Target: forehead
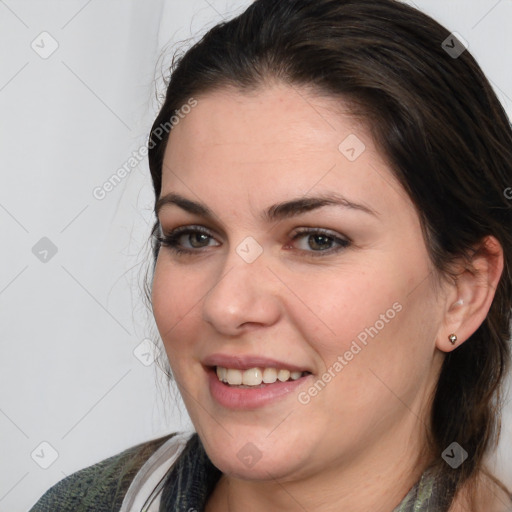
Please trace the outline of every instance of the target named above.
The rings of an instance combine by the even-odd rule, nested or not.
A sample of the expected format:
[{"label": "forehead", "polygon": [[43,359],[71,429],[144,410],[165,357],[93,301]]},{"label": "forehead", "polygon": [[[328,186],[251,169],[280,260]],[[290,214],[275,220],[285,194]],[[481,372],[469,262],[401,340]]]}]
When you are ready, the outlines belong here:
[{"label": "forehead", "polygon": [[372,208],[377,210],[396,205],[398,195],[406,204],[409,200],[402,188],[391,173],[382,155],[377,151],[367,130],[359,120],[350,115],[340,99],[324,97],[307,90],[282,84],[274,84],[251,92],[242,92],[230,88],[218,90],[196,98],[198,104],[172,130],[166,150],[164,161],[162,195],[168,191],[193,193],[203,198],[230,191],[232,201],[239,191],[247,201],[248,196],[258,196],[270,202],[282,201],[288,196],[300,196],[308,193],[333,191],[350,195],[351,199],[372,202]]},{"label": "forehead", "polygon": [[[357,131],[365,138],[363,126],[350,116],[339,100],[318,96],[307,90],[276,83],[256,90],[245,92],[231,88],[220,89],[197,98],[197,106],[173,129],[170,139],[172,145],[172,139],[193,138],[197,146],[195,151],[210,150],[215,146],[239,147],[244,151],[257,148],[271,151],[277,147],[283,152],[287,149],[316,151],[328,147],[336,149],[342,136]],[[266,155],[259,150],[256,156],[261,157]]]}]

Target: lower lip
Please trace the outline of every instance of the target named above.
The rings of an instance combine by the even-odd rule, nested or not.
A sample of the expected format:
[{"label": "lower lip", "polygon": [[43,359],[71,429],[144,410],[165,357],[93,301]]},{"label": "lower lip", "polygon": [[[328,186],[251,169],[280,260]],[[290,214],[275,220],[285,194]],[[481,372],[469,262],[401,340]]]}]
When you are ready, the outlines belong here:
[{"label": "lower lip", "polygon": [[212,396],[220,405],[230,409],[254,409],[261,407],[287,395],[295,390],[305,382],[305,380],[313,375],[309,374],[298,379],[284,382],[277,381],[272,384],[268,384],[264,387],[244,388],[232,387],[220,381],[217,376],[215,369],[209,368],[207,370],[209,381],[209,389]]}]

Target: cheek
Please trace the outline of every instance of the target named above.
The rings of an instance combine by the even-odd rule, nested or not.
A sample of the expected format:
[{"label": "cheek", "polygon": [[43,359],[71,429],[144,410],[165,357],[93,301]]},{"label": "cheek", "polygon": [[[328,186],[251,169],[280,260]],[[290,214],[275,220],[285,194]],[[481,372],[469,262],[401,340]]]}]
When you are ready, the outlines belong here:
[{"label": "cheek", "polygon": [[[400,308],[396,303],[400,301],[400,282],[390,280],[383,272],[376,270],[365,270],[353,265],[347,265],[346,269],[340,269],[327,273],[309,273],[309,275],[295,276],[294,283],[294,292],[302,301],[289,301],[289,311],[293,311],[294,323],[301,326],[303,338],[312,341],[318,351],[332,358],[342,354],[349,349],[352,340],[359,339],[362,343],[368,335],[365,330],[376,323],[379,331],[392,322]],[[388,321],[384,324],[381,315]]]},{"label": "cheek", "polygon": [[[301,395],[301,405],[310,400],[304,411],[313,411],[317,422],[332,426],[330,442],[332,447],[339,442],[339,429],[343,429],[349,439],[355,440],[373,436],[372,429],[378,425],[385,430],[400,416],[409,412],[408,406],[413,407],[421,385],[429,374],[431,349],[425,338],[433,328],[433,315],[425,310],[424,293],[407,295],[407,279],[392,279],[389,274],[367,272],[366,274],[356,273],[339,280],[316,280],[315,294],[303,281],[304,290],[309,289],[308,302],[320,320],[312,321],[312,314],[296,308],[293,322],[301,326],[301,334],[322,361],[323,366],[317,378],[326,383],[306,390],[307,395]],[[421,321],[426,315],[430,318]]]},{"label": "cheek", "polygon": [[183,272],[179,267],[165,262],[164,256],[159,256],[155,270],[152,291],[152,300],[153,312],[158,329],[168,354],[188,345],[184,343],[178,344],[178,340],[183,339],[186,332],[190,330],[199,311],[201,299],[205,292],[200,280],[195,277],[192,272]]},{"label": "cheek", "polygon": [[304,297],[304,304],[290,301],[288,310],[293,316],[293,322],[301,330],[301,336],[319,356],[323,364],[323,370],[344,378],[332,378],[336,383],[332,388],[342,386],[347,396],[372,401],[372,393],[385,388],[375,375],[381,376],[391,385],[400,385],[405,378],[420,378],[425,371],[433,349],[430,340],[434,338],[438,323],[437,314],[428,278],[424,280],[426,269],[418,260],[415,266],[398,259],[389,259],[385,261],[380,254],[380,262],[367,260],[364,266],[348,265],[346,271],[337,269],[335,273],[310,275],[294,280],[294,291],[298,297]]}]

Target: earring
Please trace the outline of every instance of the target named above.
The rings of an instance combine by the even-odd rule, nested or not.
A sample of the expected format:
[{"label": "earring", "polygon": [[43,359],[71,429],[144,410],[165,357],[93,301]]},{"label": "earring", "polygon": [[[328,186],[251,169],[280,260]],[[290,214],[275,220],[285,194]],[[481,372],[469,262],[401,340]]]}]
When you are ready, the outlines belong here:
[{"label": "earring", "polygon": [[449,341],[454,345],[455,344],[457,340],[457,336],[454,334],[450,334],[448,337]]}]

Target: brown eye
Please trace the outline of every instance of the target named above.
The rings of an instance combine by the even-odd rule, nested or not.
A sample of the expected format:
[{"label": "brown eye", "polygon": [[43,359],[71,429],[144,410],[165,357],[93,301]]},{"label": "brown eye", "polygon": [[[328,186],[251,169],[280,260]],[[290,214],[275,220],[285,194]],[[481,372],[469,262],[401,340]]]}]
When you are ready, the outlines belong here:
[{"label": "brown eye", "polygon": [[195,231],[197,232],[192,232],[188,234],[182,235],[178,238],[178,242],[186,246],[186,244],[183,244],[182,239],[188,240],[191,248],[201,248],[209,245],[210,240],[210,236],[204,233]]},{"label": "brown eye", "polygon": [[326,250],[331,248],[334,241],[334,239],[325,235],[320,235],[316,234],[314,235],[308,235],[307,240],[308,246],[313,250]]},{"label": "brown eye", "polygon": [[322,253],[332,253],[343,249],[349,246],[352,243],[347,239],[342,237],[335,233],[321,229],[302,229],[295,233],[292,238],[295,247],[301,251],[312,253],[317,253],[319,256]]},{"label": "brown eye", "polygon": [[200,250],[211,246],[219,246],[220,244],[206,229],[200,226],[184,226],[175,229],[165,236],[157,236],[157,241],[163,246],[173,251],[178,254],[201,252]]}]

